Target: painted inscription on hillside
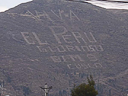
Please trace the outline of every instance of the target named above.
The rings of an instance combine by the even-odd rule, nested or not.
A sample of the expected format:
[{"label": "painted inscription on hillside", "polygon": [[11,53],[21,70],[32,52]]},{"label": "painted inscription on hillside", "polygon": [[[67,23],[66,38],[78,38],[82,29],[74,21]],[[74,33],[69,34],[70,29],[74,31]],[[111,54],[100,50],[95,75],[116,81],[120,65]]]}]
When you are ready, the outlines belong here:
[{"label": "painted inscription on hillside", "polygon": [[[69,10],[69,13],[66,13],[62,10],[57,11],[59,12],[58,14],[51,10],[51,13],[54,14],[53,18],[51,18],[47,12],[43,11],[44,12],[39,12],[35,11],[35,16],[32,12],[28,11],[24,14],[21,15],[24,16],[30,16],[35,19],[38,20],[43,21],[44,19],[47,21],[52,21],[52,25],[51,26],[47,26],[47,28],[50,32],[51,35],[46,37],[41,34],[46,33],[45,31],[41,33],[33,32],[21,32],[21,34],[26,43],[30,45],[34,45],[40,53],[44,54],[47,53],[52,53],[51,56],[48,57],[52,62],[57,63],[66,63],[68,68],[71,69],[75,69],[75,68],[79,69],[83,68],[87,69],[88,68],[101,68],[103,67],[101,63],[100,62],[98,55],[99,53],[104,51],[104,50],[101,44],[99,44],[94,35],[92,32],[84,32],[83,30],[79,31],[72,31],[68,29],[65,25],[57,25],[56,27],[56,21],[55,17],[58,18],[59,18],[59,20],[63,22],[66,16],[70,21],[77,20],[79,23],[81,20],[77,15],[76,13],[71,10]],[[91,62],[89,63],[85,64],[87,63],[85,62]],[[60,53],[60,55],[57,54]],[[52,39],[54,40],[51,40]]]}]

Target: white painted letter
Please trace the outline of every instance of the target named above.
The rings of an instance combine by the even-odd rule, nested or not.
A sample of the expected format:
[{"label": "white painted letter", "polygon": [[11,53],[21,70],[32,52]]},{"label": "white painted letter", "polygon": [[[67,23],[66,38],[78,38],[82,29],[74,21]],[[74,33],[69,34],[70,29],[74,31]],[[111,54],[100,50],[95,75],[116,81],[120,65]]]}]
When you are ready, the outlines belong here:
[{"label": "white painted letter", "polygon": [[55,38],[59,44],[63,43],[61,42],[59,37],[63,37],[61,36],[67,32],[67,29],[63,26],[50,26],[50,28]]},{"label": "white painted letter", "polygon": [[[69,55],[72,60],[72,61],[76,61],[79,60],[80,61],[85,61],[78,55]],[[76,59],[77,59],[77,60],[76,60]]]},{"label": "white painted letter", "polygon": [[29,44],[35,44],[35,39],[34,41],[32,37],[31,37],[29,32],[21,32],[22,35],[25,41]]},{"label": "white painted letter", "polygon": [[39,45],[47,45],[48,44],[46,40],[44,43],[42,43],[35,32],[32,32],[32,33],[36,39],[38,41]]},{"label": "white painted letter", "polygon": [[56,63],[57,62],[61,62],[61,58],[58,56],[51,56],[51,59]]},{"label": "white painted letter", "polygon": [[82,36],[79,32],[72,32],[73,35],[78,43],[82,43],[82,42],[86,43],[86,42]]},{"label": "white painted letter", "polygon": [[76,14],[72,11],[70,9],[70,19],[73,20],[73,18],[77,19],[79,22],[80,20]]},{"label": "white painted letter", "polygon": [[89,35],[90,33],[90,38],[87,34],[87,33],[84,32],[85,35],[89,42],[97,42],[92,33],[90,31]]},{"label": "white painted letter", "polygon": [[95,58],[97,57],[92,54],[87,54],[87,58],[88,57],[90,61],[97,61],[99,59]]}]

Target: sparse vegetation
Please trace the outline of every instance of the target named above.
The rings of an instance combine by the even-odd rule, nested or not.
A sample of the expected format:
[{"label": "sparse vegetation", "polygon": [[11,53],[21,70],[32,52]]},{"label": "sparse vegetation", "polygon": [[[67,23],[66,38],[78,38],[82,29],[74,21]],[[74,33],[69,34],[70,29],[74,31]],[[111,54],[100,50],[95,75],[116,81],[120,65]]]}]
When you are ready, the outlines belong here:
[{"label": "sparse vegetation", "polygon": [[94,85],[95,87],[95,83],[92,76],[90,74],[90,78],[88,77],[87,76],[88,82],[88,84],[83,83],[77,86],[73,86],[75,87],[71,90],[71,96],[94,96],[98,95],[98,92],[96,91]]}]

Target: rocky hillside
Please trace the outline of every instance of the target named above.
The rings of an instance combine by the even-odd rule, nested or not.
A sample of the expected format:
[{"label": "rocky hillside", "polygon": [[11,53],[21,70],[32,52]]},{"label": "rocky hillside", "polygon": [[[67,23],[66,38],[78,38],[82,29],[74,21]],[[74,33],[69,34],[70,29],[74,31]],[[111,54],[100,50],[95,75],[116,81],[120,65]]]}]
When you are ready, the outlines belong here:
[{"label": "rocky hillside", "polygon": [[108,10],[86,3],[70,2],[62,0],[34,0],[27,3],[22,4],[3,13],[0,13],[0,78],[0,84],[3,85],[4,90],[0,91],[5,95],[16,96],[40,96],[45,93],[39,88],[47,82],[49,86],[53,86],[52,90],[50,90],[49,95],[54,96],[67,96],[70,94],[70,90],[74,84],[79,84],[86,81],[86,77],[91,74],[94,78],[96,82],[96,88],[100,94],[97,96],[126,96],[128,88],[128,37],[128,23],[127,14],[124,14],[124,11],[112,10]]}]

